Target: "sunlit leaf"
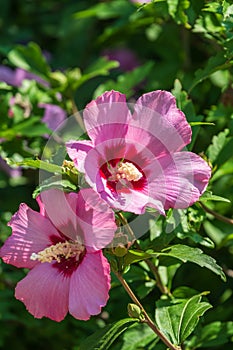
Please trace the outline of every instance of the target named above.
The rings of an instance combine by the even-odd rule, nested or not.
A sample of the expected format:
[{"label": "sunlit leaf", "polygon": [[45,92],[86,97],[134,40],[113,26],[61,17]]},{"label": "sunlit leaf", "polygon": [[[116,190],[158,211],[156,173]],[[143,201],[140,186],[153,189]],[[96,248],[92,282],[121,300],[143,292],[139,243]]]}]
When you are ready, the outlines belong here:
[{"label": "sunlit leaf", "polygon": [[226,343],[231,342],[232,342],[233,332],[233,322],[229,321],[230,322],[226,322],[216,321],[199,328],[197,334],[193,336],[189,343],[192,349],[193,348],[197,349],[198,348],[211,348],[226,344]]},{"label": "sunlit leaf", "polygon": [[208,201],[217,201],[230,203],[230,200],[226,198],[219,196],[215,195],[211,192],[210,191],[206,191],[199,199],[199,201],[203,202]]},{"label": "sunlit leaf", "polygon": [[32,168],[44,170],[48,172],[62,174],[62,168],[59,166],[55,164],[49,163],[38,159],[34,160],[35,159],[24,159],[23,161],[17,162],[11,161],[10,159],[8,160],[9,164],[15,165],[28,168]]},{"label": "sunlit leaf", "polygon": [[52,188],[57,188],[62,189],[62,190],[71,192],[72,191],[77,191],[77,186],[73,183],[67,178],[63,178],[59,175],[55,175],[43,181],[34,191],[32,197],[35,198],[43,191],[48,190]]},{"label": "sunlit leaf", "polygon": [[151,254],[153,256],[166,256],[175,258],[180,260],[185,263],[187,262],[191,262],[196,264],[202,267],[205,267],[221,277],[222,280],[225,281],[226,277],[222,269],[211,256],[204,254],[202,250],[198,248],[188,247],[190,246],[178,244],[164,249],[160,252]]},{"label": "sunlit leaf", "polygon": [[177,23],[177,24],[181,24],[185,25],[186,28],[190,28],[190,26],[188,22],[188,18],[186,13],[184,12],[189,8],[190,4],[190,1],[188,0],[167,0],[169,13],[174,19]]},{"label": "sunlit leaf", "polygon": [[207,63],[203,69],[198,69],[195,74],[195,77],[191,86],[189,90],[189,92],[198,84],[209,77],[210,75],[219,70],[223,69],[227,69],[231,67],[233,63],[233,61],[226,58],[224,52],[218,52],[216,56],[212,57],[210,57]]},{"label": "sunlit leaf", "polygon": [[19,45],[17,46],[8,53],[8,57],[11,63],[12,63],[17,67],[19,67],[33,73],[37,74],[41,76],[46,80],[50,71],[50,68],[45,59],[40,48],[36,43],[32,42],[30,42],[27,46]]},{"label": "sunlit leaf", "polygon": [[226,144],[228,133],[229,135],[229,129],[225,129],[225,130],[220,132],[218,135],[214,135],[212,141],[212,142],[207,149],[207,152],[206,152],[209,159],[213,164],[215,163],[220,153],[223,149],[225,144]]},{"label": "sunlit leaf", "polygon": [[207,294],[205,292],[194,296],[189,299],[185,300],[177,301],[177,304],[160,301],[156,303],[157,308],[155,314],[156,318],[156,322],[159,328],[174,344],[179,345],[192,333],[196,326],[200,318],[206,311],[212,307],[208,302],[202,302],[201,300],[203,295]]},{"label": "sunlit leaf", "polygon": [[125,94],[128,98],[132,96],[133,95],[135,90],[135,86],[144,80],[149,74],[154,64],[153,63],[149,61],[143,65],[134,69],[135,70],[119,75],[116,81],[110,80],[109,80],[105,83],[100,85],[96,90],[94,93],[94,98],[95,98],[100,95],[105,91],[114,89],[115,90],[120,91]]},{"label": "sunlit leaf", "polygon": [[135,350],[144,348],[154,340],[155,340],[156,337],[158,342],[158,339],[155,334],[147,325],[143,324],[139,324],[134,326],[126,332],[124,333],[123,340],[123,344],[121,348],[121,350]]},{"label": "sunlit leaf", "polygon": [[126,318],[109,325],[98,331],[89,337],[80,345],[79,350],[105,350],[109,349],[112,344],[123,332],[127,330],[127,328],[133,324],[137,323],[139,321],[136,319],[130,318]]}]

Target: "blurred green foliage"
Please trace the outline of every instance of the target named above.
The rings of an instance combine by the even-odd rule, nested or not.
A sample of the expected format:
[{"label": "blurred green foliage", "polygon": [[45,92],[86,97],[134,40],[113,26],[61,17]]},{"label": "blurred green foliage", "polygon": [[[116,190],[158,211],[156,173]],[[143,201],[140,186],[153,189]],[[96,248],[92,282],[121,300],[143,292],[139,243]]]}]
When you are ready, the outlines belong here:
[{"label": "blurred green foliage", "polygon": [[[52,167],[58,164],[56,156],[65,155],[61,145],[55,151],[52,144],[43,155],[45,146],[53,128],[43,122],[44,111],[40,103],[56,105],[63,109],[69,116],[84,108],[87,103],[106,90],[115,89],[125,93],[131,103],[143,93],[158,89],[171,90],[193,128],[193,140],[188,149],[200,154],[211,164],[213,173],[208,190],[200,202],[185,210],[167,212],[167,218],[152,219],[150,230],[140,241],[141,248],[148,250],[147,255],[136,256],[136,252],[128,253],[126,263],[122,263],[125,279],[130,283],[150,314],[154,315],[156,300],[159,311],[156,315],[158,324],[170,333],[171,339],[183,343],[183,350],[206,349],[228,349],[232,346],[233,292],[233,230],[232,219],[233,182],[233,6],[230,0],[154,0],[147,4],[136,4],[126,0],[101,1],[45,0],[37,1],[1,0],[0,27],[0,56],[2,66],[10,68],[13,72],[18,68],[28,71],[43,80],[28,79],[19,84],[0,83],[0,155],[13,167],[17,164],[21,166],[19,175],[13,177],[12,168],[0,164],[0,241],[2,245],[10,233],[7,223],[22,201],[38,210],[32,195],[38,184],[38,161],[43,157],[52,164],[45,166],[45,170],[53,172]],[[15,300],[13,294],[15,284],[27,273],[0,262],[0,349],[24,349],[78,350],[85,339],[96,331],[105,336],[105,349],[109,346],[115,350],[166,349],[145,325],[127,320],[127,305],[130,301],[113,274],[109,303],[101,314],[86,322],[80,322],[69,316],[59,324],[47,319],[37,320],[27,313],[23,304]],[[211,271],[193,264],[192,253],[188,260],[186,252],[183,259],[173,255],[165,256],[160,252],[170,244],[181,245],[180,256],[185,246],[198,252],[202,250],[212,263],[214,258],[218,263],[217,273],[222,275],[222,268],[227,278],[226,283]],[[169,319],[168,312],[172,315],[174,309],[180,316],[184,306],[194,304],[198,311],[188,330],[181,324],[181,331],[174,330],[174,318]],[[169,302],[161,299],[161,292],[144,260],[151,256],[158,268],[163,283],[173,294],[174,300]],[[60,184],[72,190],[76,187],[72,170]],[[57,181],[56,177],[41,186],[47,187]],[[124,65],[129,50],[131,54],[128,66]],[[196,328],[199,316],[207,311]],[[120,60],[116,50],[124,53]],[[115,340],[116,331],[123,334]],[[57,137],[69,138],[57,132]],[[205,297],[205,291],[211,292]]]}]

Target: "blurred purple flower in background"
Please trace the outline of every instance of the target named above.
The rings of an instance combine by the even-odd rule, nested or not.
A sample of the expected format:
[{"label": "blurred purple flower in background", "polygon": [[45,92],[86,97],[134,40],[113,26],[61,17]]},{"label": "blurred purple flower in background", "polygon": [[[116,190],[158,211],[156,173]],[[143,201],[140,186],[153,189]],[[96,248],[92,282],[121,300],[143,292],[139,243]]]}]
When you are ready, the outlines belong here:
[{"label": "blurred purple flower in background", "polygon": [[22,171],[21,168],[14,168],[10,167],[2,157],[0,157],[0,169],[1,173],[2,171],[7,174],[10,178],[16,178],[21,176],[22,175]]},{"label": "blurred purple flower in background", "polygon": [[45,109],[45,112],[43,117],[42,120],[51,130],[55,131],[62,123],[66,118],[66,112],[60,107],[56,105],[44,103],[39,103],[38,106]]},{"label": "blurred purple flower in background", "polygon": [[[0,68],[0,81],[4,82],[10,85],[17,87],[21,86],[24,80],[35,80],[46,87],[50,84],[38,76],[23,69],[17,68],[14,70],[6,66],[1,65]],[[54,131],[64,121],[66,117],[66,112],[60,107],[56,105],[45,103],[38,103],[38,107],[45,109],[45,113],[41,121],[45,123],[50,129]],[[10,108],[7,115],[11,118],[14,117],[14,113],[12,107],[16,104],[22,105],[23,101],[20,100],[19,95],[16,94],[16,96],[11,98],[9,104],[10,104]],[[31,108],[25,114],[26,118],[30,116]],[[18,95],[18,99],[16,98]]]},{"label": "blurred purple flower in background", "polygon": [[107,57],[110,60],[115,60],[119,62],[120,66],[119,68],[123,71],[128,71],[132,70],[140,65],[140,64],[139,60],[136,55],[133,51],[127,48],[110,48],[103,51],[103,55]]},{"label": "blurred purple flower in background", "polygon": [[16,87],[20,87],[22,84],[23,80],[34,80],[41,84],[45,86],[49,86],[49,84],[44,80],[38,76],[23,69],[19,68],[17,68],[14,70],[9,67],[2,65],[0,67],[0,81],[4,82],[8,84]]}]

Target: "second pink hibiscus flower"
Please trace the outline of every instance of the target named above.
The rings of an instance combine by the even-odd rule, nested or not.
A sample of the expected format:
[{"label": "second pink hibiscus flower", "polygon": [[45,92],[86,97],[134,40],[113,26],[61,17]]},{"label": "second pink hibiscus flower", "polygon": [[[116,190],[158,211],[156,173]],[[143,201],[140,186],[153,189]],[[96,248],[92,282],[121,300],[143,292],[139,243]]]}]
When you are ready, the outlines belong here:
[{"label": "second pink hibiscus flower", "polygon": [[181,151],[191,140],[191,128],[182,112],[177,108],[174,96],[170,92],[158,90],[141,96],[136,103],[132,114],[127,105],[125,95],[115,91],[106,92],[95,100],[88,104],[84,111],[84,122],[91,141],[71,141],[67,143],[67,151],[70,157],[74,162],[79,171],[84,173],[87,183],[106,200],[112,208],[142,214],[147,207],[153,207],[163,214],[165,210],[172,208],[183,209],[197,201],[206,188],[211,174],[211,169],[202,158],[191,152]]}]

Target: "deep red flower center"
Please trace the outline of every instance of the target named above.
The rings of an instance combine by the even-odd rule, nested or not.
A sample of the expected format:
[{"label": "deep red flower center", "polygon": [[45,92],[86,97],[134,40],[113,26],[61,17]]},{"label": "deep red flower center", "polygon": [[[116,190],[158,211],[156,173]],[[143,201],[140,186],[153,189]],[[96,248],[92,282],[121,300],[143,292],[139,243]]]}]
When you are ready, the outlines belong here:
[{"label": "deep red flower center", "polygon": [[[100,173],[101,177],[107,180],[107,185],[111,191],[115,191],[121,189],[134,188],[132,189],[139,190],[145,186],[146,180],[144,173],[140,167],[133,162],[125,159],[124,160],[120,159],[112,159],[101,166]],[[117,184],[123,185],[117,188]]]}]

